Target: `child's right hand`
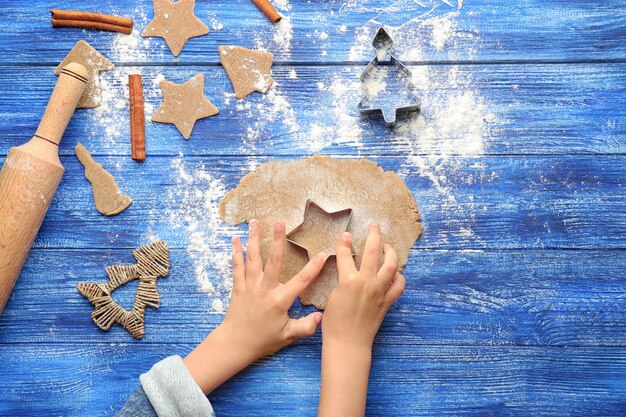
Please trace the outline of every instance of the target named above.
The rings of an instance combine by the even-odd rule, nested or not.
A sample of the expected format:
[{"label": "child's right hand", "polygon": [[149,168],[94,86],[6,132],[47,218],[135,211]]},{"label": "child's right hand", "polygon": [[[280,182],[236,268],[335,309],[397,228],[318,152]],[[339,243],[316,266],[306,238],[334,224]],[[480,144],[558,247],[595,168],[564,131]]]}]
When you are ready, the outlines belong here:
[{"label": "child's right hand", "polygon": [[352,255],[351,234],[345,232],[337,242],[336,253],[338,272],[338,284],[331,294],[323,318],[322,327],[323,343],[338,344],[345,348],[354,349],[371,349],[374,338],[389,308],[403,293],[406,279],[398,272],[398,257],[396,251],[388,244],[383,244],[384,261],[379,270],[379,263],[381,251],[381,232],[379,223],[371,223],[369,228],[359,271],[357,269]]},{"label": "child's right hand", "polygon": [[405,286],[405,279],[398,271],[398,259],[396,251],[388,244],[383,245],[384,261],[379,270],[379,263],[381,252],[381,239],[380,224],[371,223],[369,229],[359,271],[356,267],[352,255],[350,233],[344,233],[337,244],[336,252],[338,271],[338,284],[331,294],[322,321],[322,379],[320,401],[318,412],[318,417],[362,417],[365,413],[366,398],[373,342],[388,309],[401,295]]}]

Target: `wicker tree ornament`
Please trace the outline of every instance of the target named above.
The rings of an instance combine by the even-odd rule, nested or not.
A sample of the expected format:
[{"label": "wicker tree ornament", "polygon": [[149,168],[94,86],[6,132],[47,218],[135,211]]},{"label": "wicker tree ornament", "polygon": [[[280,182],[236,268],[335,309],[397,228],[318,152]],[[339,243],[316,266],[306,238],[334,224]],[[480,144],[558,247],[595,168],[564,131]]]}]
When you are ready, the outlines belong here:
[{"label": "wicker tree ornament", "polygon": [[[105,269],[109,278],[109,282],[82,282],[77,285],[79,292],[87,298],[94,307],[91,317],[97,326],[104,330],[109,330],[114,323],[118,323],[136,339],[141,339],[144,335],[144,313],[147,306],[155,308],[159,308],[160,302],[157,286],[157,278],[167,276],[169,269],[169,252],[167,244],[163,241],[157,241],[133,250],[133,255],[138,262],[133,265],[110,266]],[[113,300],[111,293],[120,287],[135,279],[139,279],[139,286],[137,290],[133,307],[130,311],[126,310]]]}]

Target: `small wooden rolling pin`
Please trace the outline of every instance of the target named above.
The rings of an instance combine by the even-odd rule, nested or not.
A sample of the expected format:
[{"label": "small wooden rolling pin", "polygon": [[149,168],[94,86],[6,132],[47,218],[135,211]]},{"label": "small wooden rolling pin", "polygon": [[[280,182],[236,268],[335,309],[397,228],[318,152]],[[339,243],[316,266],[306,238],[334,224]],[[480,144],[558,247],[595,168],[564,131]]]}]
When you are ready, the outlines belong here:
[{"label": "small wooden rolling pin", "polygon": [[1,314],[19,274],[64,172],[58,154],[58,146],[83,92],[89,76],[84,66],[76,63],[71,63],[62,70],[56,85],[35,135],[26,144],[10,149],[0,173],[0,314]]}]

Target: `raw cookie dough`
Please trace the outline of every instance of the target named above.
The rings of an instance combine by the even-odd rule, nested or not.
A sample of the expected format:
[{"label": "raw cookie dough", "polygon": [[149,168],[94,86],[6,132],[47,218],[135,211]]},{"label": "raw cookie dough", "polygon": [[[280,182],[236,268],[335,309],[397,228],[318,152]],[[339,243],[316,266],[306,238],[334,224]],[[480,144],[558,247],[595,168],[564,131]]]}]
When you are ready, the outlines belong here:
[{"label": "raw cookie dough", "polygon": [[154,17],[142,33],[142,37],[160,37],[164,39],[174,56],[178,56],[186,43],[190,38],[205,35],[209,33],[209,28],[194,15],[195,0],[180,0],[173,2],[170,0],[153,0],[154,13]]},{"label": "raw cookie dough", "polygon": [[77,108],[94,108],[101,105],[101,91],[99,77],[99,72],[113,70],[114,64],[112,63],[85,41],[79,40],[70,52],[56,68],[54,73],[58,76],[66,65],[72,62],[76,62],[84,66],[88,72],[88,81],[86,85],[85,90],[78,103]]},{"label": "raw cookie dough", "polygon": [[190,138],[194,125],[197,120],[219,114],[219,110],[204,95],[204,74],[198,74],[182,84],[178,84],[165,80],[161,81],[160,85],[163,97],[163,102],[151,118],[152,122],[169,123],[174,124],[186,140]]},{"label": "raw cookie dough", "polygon": [[264,94],[273,85],[274,81],[270,74],[270,70],[273,63],[274,57],[273,53],[257,51],[237,46],[219,46],[218,49],[221,62],[233,85],[237,99],[243,98],[256,91]]},{"label": "raw cookie dough", "polygon": [[101,166],[103,165],[96,162],[85,147],[81,144],[77,144],[75,148],[76,155],[85,169],[85,176],[92,185],[95,204],[98,211],[106,216],[110,216],[118,214],[125,210],[132,203],[132,199],[121,192],[113,176]]},{"label": "raw cookie dough", "polygon": [[[413,196],[402,180],[394,172],[385,172],[375,163],[366,159],[356,160],[338,160],[328,157],[316,156],[307,159],[293,162],[272,161],[262,165],[242,179],[237,188],[228,192],[220,204],[220,215],[228,224],[237,224],[254,218],[260,220],[263,258],[267,259],[274,221],[284,219],[288,233],[302,222],[306,201],[310,198],[330,213],[352,207],[353,213],[348,229],[353,235],[353,245],[357,267],[361,264],[361,256],[370,221],[380,222],[383,241],[395,247],[398,253],[400,268],[406,264],[409,250],[421,233],[418,211]],[[328,297],[337,282],[336,258],[330,257],[319,277],[300,297],[303,304],[312,304],[321,309],[325,308]],[[295,275],[309,259],[306,251],[288,242],[281,282],[285,282]]]}]

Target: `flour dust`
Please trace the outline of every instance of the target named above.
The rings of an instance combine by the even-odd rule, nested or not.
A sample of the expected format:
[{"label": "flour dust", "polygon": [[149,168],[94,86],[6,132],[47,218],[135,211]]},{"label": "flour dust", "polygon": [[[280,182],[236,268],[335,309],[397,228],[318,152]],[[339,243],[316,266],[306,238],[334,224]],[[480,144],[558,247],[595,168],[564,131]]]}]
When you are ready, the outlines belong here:
[{"label": "flour dust", "polygon": [[[240,152],[246,159],[244,170],[251,171],[257,167],[259,158],[252,156],[266,152],[280,154],[283,135],[298,154],[332,153],[335,145],[351,156],[367,156],[365,149],[391,150],[401,161],[398,174],[406,177],[419,176],[432,183],[432,190],[422,190],[430,201],[428,205],[420,201],[422,218],[428,234],[429,216],[447,219],[447,225],[428,241],[434,245],[445,245],[453,237],[456,244],[480,242],[473,230],[477,215],[485,208],[474,202],[472,196],[459,194],[459,186],[494,180],[498,175],[488,171],[484,163],[470,159],[483,155],[500,122],[475,81],[477,66],[420,65],[426,59],[448,61],[472,58],[480,42],[478,31],[459,28],[459,17],[466,6],[459,0],[400,0],[386,8],[370,6],[368,2],[346,0],[339,10],[339,14],[352,14],[356,11],[370,19],[363,26],[355,28],[342,25],[329,31],[322,27],[311,31],[310,38],[323,45],[318,58],[323,59],[325,51],[333,49],[333,37],[353,31],[354,41],[346,52],[346,60],[363,62],[363,66],[321,67],[317,68],[276,66],[272,70],[276,83],[267,93],[238,101],[231,92],[224,92],[223,103],[236,109],[242,127]],[[229,227],[219,218],[218,205],[226,190],[222,179],[214,177],[203,163],[182,158],[174,159],[172,167],[177,179],[167,196],[167,216],[169,225],[183,232],[187,253],[193,265],[199,287],[209,295],[211,310],[221,312],[226,308],[232,283],[229,259],[231,236],[238,234],[238,229]],[[392,130],[380,125],[380,120],[365,120],[359,116],[355,106],[364,92],[358,75],[375,54],[371,41],[376,31],[382,24],[393,38],[396,51],[401,59],[410,65],[415,92],[422,101],[421,112],[416,116],[400,120]],[[253,38],[255,48],[275,53],[279,61],[291,58],[293,31],[291,20],[286,16],[282,24],[268,26],[269,33],[260,33]],[[306,97],[289,92],[289,88],[307,82]],[[282,13],[287,15],[292,7],[287,0],[274,2]],[[387,88],[381,82],[369,86],[381,94]],[[317,81],[310,82],[318,74]]]},{"label": "flour dust", "polygon": [[[475,67],[411,65],[413,89],[421,100],[421,110],[418,115],[400,120],[388,136],[388,140],[402,144],[404,149],[405,161],[400,173],[409,176],[417,172],[432,182],[434,190],[440,195],[431,214],[448,219],[448,227],[437,235],[436,244],[447,244],[450,237],[446,234],[454,234],[457,241],[469,243],[480,241],[472,230],[477,214],[482,208],[465,198],[462,202],[458,201],[456,190],[460,184],[475,181],[492,181],[497,174],[485,172],[484,164],[472,167],[470,176],[465,158],[483,155],[489,138],[496,132],[498,120],[489,103],[475,86],[474,77]],[[371,41],[378,28],[384,26],[394,41],[394,52],[402,61],[418,64],[426,59],[450,61],[472,59],[480,42],[479,33],[474,30],[459,30],[458,19],[463,8],[463,1],[434,0],[417,2],[410,0],[399,0],[388,8],[372,10],[372,17],[366,25],[356,29],[355,40],[348,57],[352,61],[370,60],[374,52]],[[357,2],[347,2],[344,12],[367,11],[366,6]],[[427,230],[429,213],[422,209],[422,216]],[[386,86],[374,83],[370,88],[379,92]]]},{"label": "flour dust", "polygon": [[199,289],[209,295],[212,311],[222,314],[228,303],[232,286],[232,272],[230,262],[230,252],[231,238],[238,233],[236,228],[226,225],[219,216],[219,203],[227,191],[223,181],[211,174],[210,170],[202,161],[188,162],[183,156],[173,160],[171,167],[173,172],[174,184],[167,190],[165,216],[169,226],[176,230],[182,231],[186,252],[192,264],[194,273]]}]

